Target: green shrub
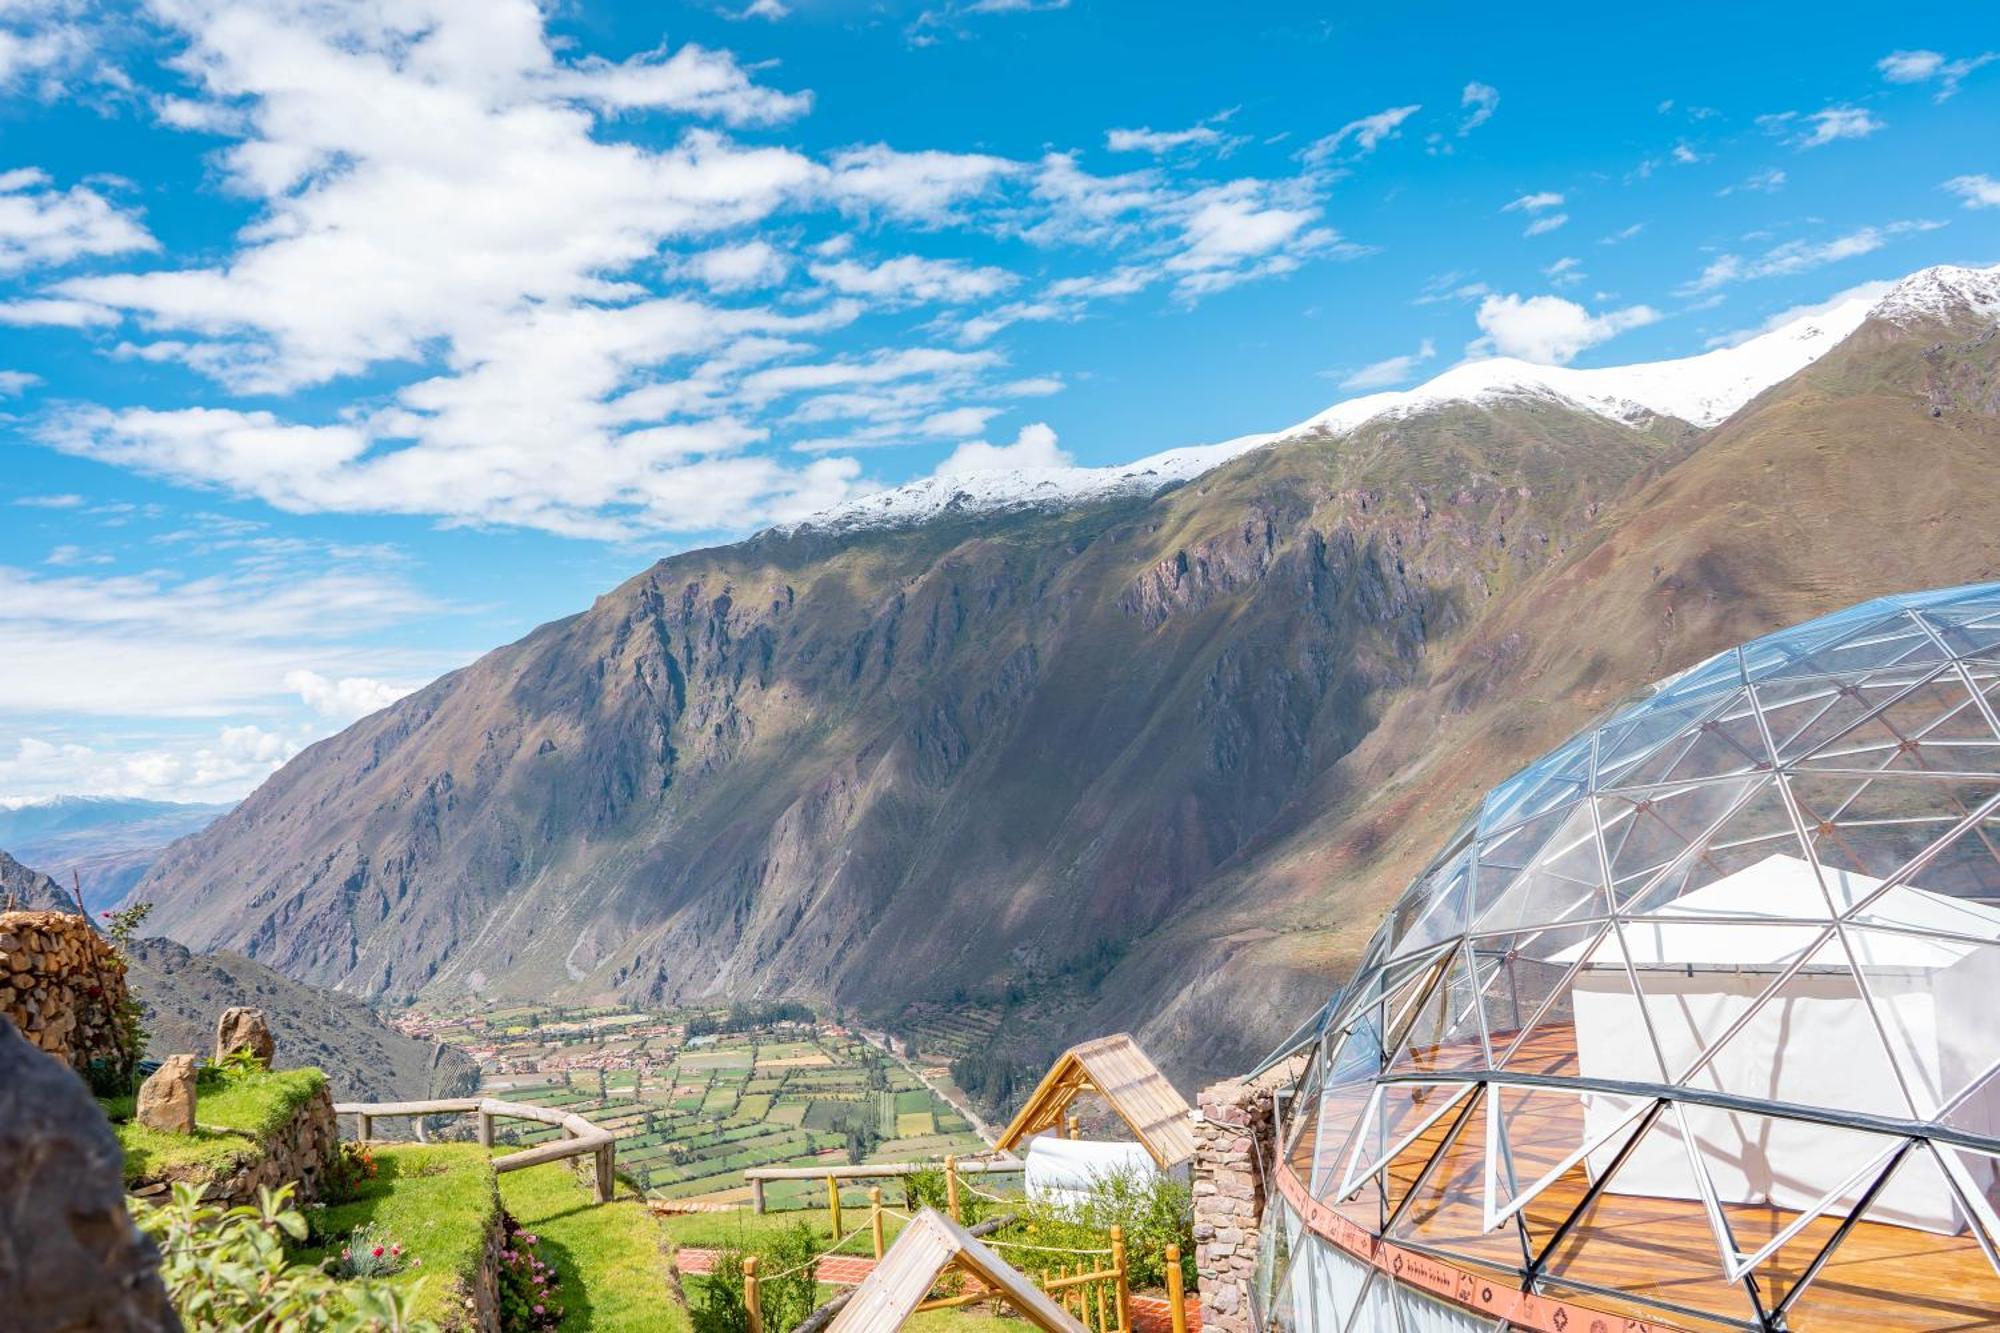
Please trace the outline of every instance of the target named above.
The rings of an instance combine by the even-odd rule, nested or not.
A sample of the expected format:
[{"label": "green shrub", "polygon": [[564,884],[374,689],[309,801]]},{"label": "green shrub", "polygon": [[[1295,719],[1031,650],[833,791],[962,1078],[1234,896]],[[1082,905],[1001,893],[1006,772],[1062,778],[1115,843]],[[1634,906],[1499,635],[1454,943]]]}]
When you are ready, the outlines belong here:
[{"label": "green shrub", "polygon": [[712,1272],[701,1282],[700,1299],[692,1309],[694,1333],[746,1333],[750,1326],[744,1294],[743,1260],[754,1253],[760,1275],[759,1288],[763,1325],[767,1333],[789,1333],[817,1306],[817,1257],[821,1243],[810,1226],[801,1221],[771,1234],[751,1250],[729,1245],[718,1251]]},{"label": "green shrub", "polygon": [[[1146,1172],[1118,1172],[1097,1176],[1087,1194],[1076,1202],[1024,1202],[1021,1220],[1002,1237],[1060,1249],[1093,1250],[1109,1249],[1111,1226],[1122,1227],[1127,1250],[1129,1283],[1138,1288],[1163,1286],[1165,1249],[1169,1244],[1180,1246],[1184,1280],[1192,1290],[1195,1281],[1191,1191],[1185,1183]],[[1032,1272],[1074,1263],[1061,1254],[1047,1254],[1034,1250],[1005,1250],[1003,1257]]]},{"label": "green shrub", "polygon": [[[903,1176],[906,1211],[913,1214],[928,1206],[949,1217],[949,1191],[945,1173],[941,1168],[927,1168]],[[973,1192],[961,1175],[959,1194],[961,1224],[970,1227],[982,1221],[990,1209],[991,1201]]]},{"label": "green shrub", "polygon": [[258,1205],[221,1210],[201,1204],[197,1187],[176,1183],[171,1202],[156,1207],[134,1198],[130,1205],[136,1223],[161,1248],[163,1277],[172,1301],[190,1333],[236,1333],[239,1329],[266,1333],[437,1333],[435,1325],[408,1317],[408,1297],[372,1280],[340,1282],[320,1270],[289,1262],[285,1239],[302,1240],[306,1234],[305,1218],[288,1206],[293,1187],[261,1191]]}]

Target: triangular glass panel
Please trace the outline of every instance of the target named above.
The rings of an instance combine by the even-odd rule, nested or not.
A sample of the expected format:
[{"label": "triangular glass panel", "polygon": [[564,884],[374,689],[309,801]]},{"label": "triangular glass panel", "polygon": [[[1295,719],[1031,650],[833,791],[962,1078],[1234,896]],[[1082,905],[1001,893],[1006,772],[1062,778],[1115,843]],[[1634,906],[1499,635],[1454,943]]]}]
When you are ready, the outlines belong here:
[{"label": "triangular glass panel", "polygon": [[1792,825],[1771,776],[1756,775],[1692,784],[1621,791],[1596,798],[1614,897],[1624,911],[1645,910],[1703,885],[1757,856],[1760,842],[1791,831]]},{"label": "triangular glass panel", "polygon": [[1608,926],[1601,921],[1473,938],[1466,945],[1483,980],[1480,997],[1490,1050],[1495,1061],[1507,1060],[1532,1028],[1545,1038],[1507,1066],[1519,1072],[1558,1073],[1574,1055],[1568,980],[1578,963]]},{"label": "triangular glass panel", "polygon": [[1471,855],[1469,850],[1432,871],[1417,888],[1405,894],[1392,915],[1392,941],[1389,953],[1391,957],[1405,957],[1447,941],[1463,932],[1468,908]]},{"label": "triangular glass panel", "polygon": [[1866,778],[1798,772],[1788,778],[1826,887],[1837,907],[1844,911],[1881,891],[1884,882],[1904,877],[1917,888],[1928,888],[1926,868],[1918,868],[1905,877],[1898,873],[1963,828],[1969,816],[2000,794],[2000,776],[1968,778],[1900,774]]},{"label": "triangular glass panel", "polygon": [[1659,1116],[1610,1174],[1601,1193],[1583,1210],[1568,1233],[1552,1245],[1545,1267],[1550,1277],[1611,1289],[1677,1309],[1742,1321],[1755,1328],[1755,1310],[1744,1284],[1729,1280],[1701,1185],[1672,1112]]},{"label": "triangular glass panel", "polygon": [[1261,1324],[1273,1330],[1290,1330],[1294,1333],[1315,1333],[1309,1313],[1299,1311],[1293,1292],[1292,1273],[1299,1254],[1294,1244],[1303,1228],[1290,1208],[1278,1201],[1266,1214],[1260,1238],[1260,1249],[1256,1283],[1253,1289],[1256,1305],[1260,1307]]},{"label": "triangular glass panel", "polygon": [[1975,697],[1956,668],[1947,668],[1920,684],[1864,682],[1846,684],[1842,703],[1781,752],[1781,759],[1802,769],[1877,772],[1972,772],[1992,770],[2000,756],[2000,741]]},{"label": "triangular glass panel", "polygon": [[1363,1022],[1343,1043],[1318,1094],[1318,1106],[1303,1108],[1300,1115],[1313,1117],[1311,1154],[1307,1157],[1295,1152],[1290,1160],[1295,1174],[1315,1192],[1328,1183],[1328,1175],[1345,1168],[1348,1155],[1372,1097],[1374,1081],[1383,1066],[1378,1034],[1370,1022]]},{"label": "triangular glass panel", "polygon": [[1689,737],[1700,735],[1703,723],[1739,711],[1742,692],[1729,689],[1683,699],[1659,698],[1606,724],[1601,730],[1594,766],[1594,787],[1599,790],[1647,780],[1633,775],[1641,771],[1658,772],[1685,757]]},{"label": "triangular glass panel", "polygon": [[[1553,955],[1552,962],[1576,965],[1566,982],[1570,1023],[1567,1033],[1557,1024],[1545,1019],[1504,1063],[1507,1070],[1519,1072],[1562,1060],[1564,1071],[1591,1078],[1653,1083],[1664,1081],[1668,1072],[1652,1029],[1653,1001],[1634,986],[1635,971],[1628,964],[1619,926],[1612,927],[1591,944],[1578,943]],[[1574,1055],[1563,1052],[1565,1038]]]},{"label": "triangular glass panel", "polygon": [[1480,909],[1473,929],[1484,934],[1541,927],[1608,916],[1610,909],[1592,811],[1585,801],[1513,831],[1528,837],[1505,835],[1480,845],[1475,893]]},{"label": "triangular glass panel", "polygon": [[1599,788],[1649,786],[1745,774],[1770,768],[1770,750],[1746,693],[1739,692],[1698,720],[1692,721],[1681,733],[1643,757],[1613,773],[1600,771]]},{"label": "triangular glass panel", "polygon": [[[1802,925],[1732,926],[1714,934],[1660,933],[1664,946],[1634,945],[1660,962],[1639,969],[1657,1034],[1679,1083],[1746,1098],[1905,1119],[1936,1098],[1906,1078],[1913,1072],[1906,1044],[1919,1038],[1913,1013],[1904,1020],[1884,1005],[1867,967],[1858,981],[1846,944],[1830,928]],[[1887,958],[1900,959],[1929,942],[1912,939]],[[1703,950],[1714,953],[1714,963],[1704,966],[1688,960]]]},{"label": "triangular glass panel", "polygon": [[1490,1202],[1492,1219],[1517,1212],[1533,1247],[1540,1249],[1575,1208],[1593,1180],[1605,1172],[1632,1135],[1638,1134],[1651,1101],[1638,1097],[1561,1088],[1493,1086],[1488,1114],[1497,1125]]},{"label": "triangular glass panel", "polygon": [[[1769,877],[1758,868],[1774,857],[1785,857],[1808,868],[1794,822],[1776,778],[1765,775],[1699,791],[1679,801],[1663,798],[1651,822],[1661,828],[1652,841],[1628,842],[1625,826],[1642,827],[1640,810],[1621,822],[1612,874],[1620,911],[1634,915],[1712,911],[1754,917],[1808,913],[1824,921],[1828,915],[1825,893],[1816,893],[1813,900],[1767,899],[1746,892],[1744,877]],[[1668,832],[1694,828],[1681,852],[1662,867],[1655,865],[1673,849]],[[1755,904],[1744,914],[1745,901]]]},{"label": "triangular glass panel", "polygon": [[1434,987],[1422,1003],[1389,1067],[1394,1072],[1454,1070],[1483,1068],[1490,1063],[1480,1012],[1480,990],[1467,953],[1462,948],[1453,960],[1446,978]]},{"label": "triangular glass panel", "polygon": [[1974,1222],[1963,1217],[1950,1232],[1914,1228],[1896,1219],[1899,1211],[1907,1213],[1910,1199],[1951,1201],[1952,1187],[1931,1150],[1921,1145],[1905,1154],[1886,1188],[1830,1254],[1818,1274],[1794,1296],[1786,1308],[1786,1327],[1795,1329],[1970,1330],[2000,1327],[2000,1280],[1981,1247]]},{"label": "triangular glass panel", "polygon": [[1512,826],[1577,798],[1587,789],[1590,773],[1591,739],[1588,733],[1577,737],[1492,788],[1482,805],[1477,826],[1481,837]]},{"label": "triangular glass panel", "polygon": [[1932,637],[1907,613],[1899,611],[1859,626],[1832,642],[1818,645],[1789,662],[1752,673],[1753,683],[1809,675],[1849,674],[1891,667],[1940,662],[1946,658]]},{"label": "triangular glass panel", "polygon": [[1975,606],[1923,612],[1923,618],[1957,657],[1972,657],[2000,650],[2000,611]]},{"label": "triangular glass panel", "polygon": [[1386,1205],[1392,1211],[1449,1128],[1449,1120],[1474,1085],[1412,1084],[1395,1083],[1379,1085],[1360,1132],[1341,1170],[1330,1177],[1331,1189],[1351,1188],[1370,1177],[1382,1177]]},{"label": "triangular glass panel", "polygon": [[1476,1094],[1455,1135],[1440,1150],[1388,1232],[1392,1240],[1412,1242],[1444,1252],[1456,1260],[1517,1272],[1528,1259],[1518,1224],[1510,1221],[1489,1232],[1485,1222],[1485,1183],[1489,1121],[1483,1094]]}]

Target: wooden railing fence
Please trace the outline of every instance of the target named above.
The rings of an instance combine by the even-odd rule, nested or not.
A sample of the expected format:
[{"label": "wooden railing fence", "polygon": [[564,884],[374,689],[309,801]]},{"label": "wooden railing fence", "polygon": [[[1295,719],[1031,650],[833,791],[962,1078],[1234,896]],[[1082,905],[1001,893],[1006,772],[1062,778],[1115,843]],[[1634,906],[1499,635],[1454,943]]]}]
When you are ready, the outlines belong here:
[{"label": "wooden railing fence", "polygon": [[415,1118],[419,1141],[425,1140],[424,1116],[477,1114],[479,1143],[492,1148],[496,1119],[521,1119],[562,1128],[566,1137],[494,1159],[493,1169],[500,1174],[553,1161],[587,1155],[594,1157],[596,1201],[609,1202],[615,1191],[616,1136],[574,1113],[487,1098],[386,1103],[337,1103],[334,1108],[337,1115],[353,1114],[357,1119],[357,1139],[367,1143],[374,1119]]}]

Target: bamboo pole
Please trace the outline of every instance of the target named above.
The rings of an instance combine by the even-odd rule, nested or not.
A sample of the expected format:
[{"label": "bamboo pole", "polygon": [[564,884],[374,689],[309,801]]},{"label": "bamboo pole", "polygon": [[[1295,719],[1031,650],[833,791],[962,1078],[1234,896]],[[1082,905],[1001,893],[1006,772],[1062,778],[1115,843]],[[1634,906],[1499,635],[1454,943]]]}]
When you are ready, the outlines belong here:
[{"label": "bamboo pole", "polygon": [[871,1212],[871,1226],[874,1257],[878,1262],[883,1258],[885,1251],[884,1217],[882,1197],[882,1189],[878,1186],[874,1186],[869,1189],[869,1197]]},{"label": "bamboo pole", "polygon": [[1122,1226],[1114,1224],[1110,1229],[1113,1264],[1115,1271],[1117,1327],[1120,1333],[1130,1333],[1128,1273],[1126,1245]]},{"label": "bamboo pole", "polygon": [[829,1174],[825,1179],[828,1195],[828,1204],[832,1239],[837,1241],[843,1234],[840,1193],[838,1180]]},{"label": "bamboo pole", "polygon": [[946,1177],[947,1197],[949,1215],[954,1222],[961,1222],[961,1215],[957,1159],[955,1155],[947,1155],[944,1160],[944,1168]]},{"label": "bamboo pole", "polygon": [[1165,1274],[1166,1288],[1170,1306],[1170,1333],[1187,1333],[1187,1325],[1181,1252],[1178,1245],[1169,1245],[1165,1252]]},{"label": "bamboo pole", "polygon": [[757,1271],[758,1259],[756,1255],[745,1256],[742,1262],[745,1305],[748,1317],[749,1333],[764,1333],[764,1328]]}]

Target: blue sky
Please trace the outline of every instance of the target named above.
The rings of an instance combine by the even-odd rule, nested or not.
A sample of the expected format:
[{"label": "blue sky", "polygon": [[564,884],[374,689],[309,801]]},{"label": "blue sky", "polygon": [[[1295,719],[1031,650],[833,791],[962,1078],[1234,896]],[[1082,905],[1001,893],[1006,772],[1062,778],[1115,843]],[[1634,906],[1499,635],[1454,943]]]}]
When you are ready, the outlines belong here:
[{"label": "blue sky", "polygon": [[238,796],[312,738],[594,596],[662,554],[735,536],[939,469],[1106,462],[1285,425],[1352,394],[1416,382],[1470,355],[1607,365],[1697,352],[1850,288],[1940,262],[2000,261],[2000,20],[1983,6],[1751,6],[1329,7],[1029,0],[733,0],[713,5],[509,0],[154,0],[0,0],[0,801],[82,792],[216,799]]}]

